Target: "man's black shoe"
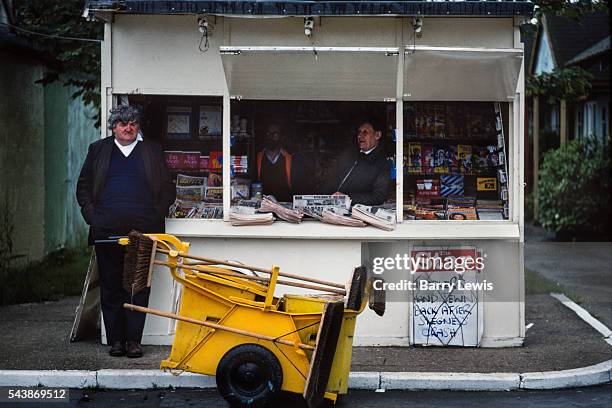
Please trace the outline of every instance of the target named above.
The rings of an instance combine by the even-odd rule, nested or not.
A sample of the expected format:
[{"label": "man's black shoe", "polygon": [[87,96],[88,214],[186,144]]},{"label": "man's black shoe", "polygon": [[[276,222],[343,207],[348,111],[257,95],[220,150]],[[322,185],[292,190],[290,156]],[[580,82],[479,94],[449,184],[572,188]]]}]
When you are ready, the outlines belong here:
[{"label": "man's black shoe", "polygon": [[139,358],[143,356],[143,354],[141,346],[139,342],[133,341],[128,341],[127,344],[127,357],[132,358]]},{"label": "man's black shoe", "polygon": [[125,347],[123,342],[119,341],[115,341],[112,345],[110,351],[109,349],[109,354],[114,357],[120,357],[125,355],[126,353]]}]

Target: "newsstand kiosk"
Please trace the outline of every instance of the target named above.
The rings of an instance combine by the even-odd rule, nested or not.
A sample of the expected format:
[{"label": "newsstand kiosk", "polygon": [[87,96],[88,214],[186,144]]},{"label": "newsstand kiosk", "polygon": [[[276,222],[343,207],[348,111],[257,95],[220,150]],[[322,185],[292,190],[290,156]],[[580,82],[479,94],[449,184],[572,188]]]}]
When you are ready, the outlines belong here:
[{"label": "newsstand kiosk", "polygon": [[[175,209],[166,221],[166,231],[192,243],[189,253],[257,265],[279,265],[282,271],[342,282],[348,280],[354,267],[362,264],[386,281],[388,301],[385,318],[375,318],[371,310],[361,314],[354,344],[407,346],[413,344],[497,347],[520,346],[525,336],[523,244],[524,63],[519,27],[532,14],[533,4],[525,1],[276,2],[214,1],[90,0],[85,13],[105,22],[102,50],[102,120],[105,124],[109,109],[123,102],[144,106],[143,134],[162,143],[171,170],[177,175],[207,178],[204,186],[176,185],[182,199],[202,202],[197,209]],[[354,121],[366,113],[374,113],[384,120],[387,155],[392,166],[393,188],[384,207],[395,211],[396,222],[394,231],[333,225],[311,220],[295,224],[277,221],[270,225],[236,227],[229,222],[229,213],[238,198],[252,196],[256,186],[256,154],[261,148],[261,134],[271,121],[284,123],[288,142],[314,176],[310,194],[318,194],[318,182],[326,177],[325,169],[341,149],[354,142]],[[181,291],[162,268],[154,274],[150,307],[175,312]],[[143,340],[144,344],[172,344],[175,321],[148,315]],[[426,265],[412,274],[405,257],[441,257],[441,265]],[[483,267],[465,264],[460,277],[449,277],[456,265],[447,266],[445,262],[467,257],[479,258]],[[454,291],[426,285],[409,288],[418,276],[429,283],[455,283]],[[220,185],[211,184],[215,172]]]}]

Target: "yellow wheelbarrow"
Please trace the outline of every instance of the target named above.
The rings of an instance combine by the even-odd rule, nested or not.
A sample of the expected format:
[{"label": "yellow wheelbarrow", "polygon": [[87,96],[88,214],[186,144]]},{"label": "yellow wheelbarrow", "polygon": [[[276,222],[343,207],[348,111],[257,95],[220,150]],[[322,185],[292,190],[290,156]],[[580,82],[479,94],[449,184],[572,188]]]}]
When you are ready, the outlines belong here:
[{"label": "yellow wheelbarrow", "polygon": [[[373,295],[382,295],[368,303],[381,316],[384,312],[384,292],[372,291],[365,267],[355,267],[350,284],[346,285],[281,272],[277,266],[267,269],[196,256],[188,254],[189,244],[167,234],[141,234],[133,231],[128,238],[119,239],[119,243],[127,246],[124,274],[124,288],[130,292],[136,292],[150,285],[153,265],[166,265],[175,280],[183,285],[179,314],[174,314],[125,303],[124,308],[166,317],[178,320],[170,357],[161,362],[161,369],[178,374],[185,371],[216,376],[218,391],[234,407],[263,407],[273,400],[280,390],[302,394],[309,407],[319,407],[325,399],[335,402],[339,394],[345,394],[347,390],[356,318]],[[273,296],[277,285],[286,285],[309,289],[322,294]]]}]

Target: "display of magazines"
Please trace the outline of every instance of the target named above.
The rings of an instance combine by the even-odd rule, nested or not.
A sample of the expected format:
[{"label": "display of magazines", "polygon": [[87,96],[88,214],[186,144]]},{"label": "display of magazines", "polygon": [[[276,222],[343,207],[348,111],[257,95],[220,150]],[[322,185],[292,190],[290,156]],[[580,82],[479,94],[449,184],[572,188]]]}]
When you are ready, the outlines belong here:
[{"label": "display of magazines", "polygon": [[406,172],[410,174],[456,174],[473,175],[491,173],[496,171],[497,166],[501,165],[505,157],[496,145],[481,146],[462,144],[448,144],[442,143],[432,144],[412,141],[407,144],[404,164]]},{"label": "display of magazines", "polygon": [[223,210],[221,205],[217,204],[202,202],[188,201],[177,199],[169,209],[169,217],[172,218],[217,219],[223,218]]},{"label": "display of magazines", "polygon": [[218,190],[215,197],[211,197],[209,193],[209,189],[218,189],[222,195],[222,188],[218,187],[207,187],[208,177],[193,176],[179,173],[176,177],[176,202],[170,207],[169,214],[169,218],[188,218],[221,219],[223,214],[221,201],[218,197]]},{"label": "display of magazines", "polygon": [[360,204],[356,204],[352,208],[351,216],[368,224],[378,228],[390,231],[395,229],[396,218],[395,211],[374,206],[368,206]]}]

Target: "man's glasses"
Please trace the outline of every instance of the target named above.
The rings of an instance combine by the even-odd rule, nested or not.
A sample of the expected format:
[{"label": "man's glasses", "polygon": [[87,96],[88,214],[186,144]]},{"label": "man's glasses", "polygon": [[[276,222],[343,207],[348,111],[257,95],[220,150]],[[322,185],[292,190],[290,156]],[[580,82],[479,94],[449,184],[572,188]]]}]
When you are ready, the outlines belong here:
[{"label": "man's glasses", "polygon": [[278,135],[282,134],[278,131],[267,131],[266,134],[266,136]]}]

